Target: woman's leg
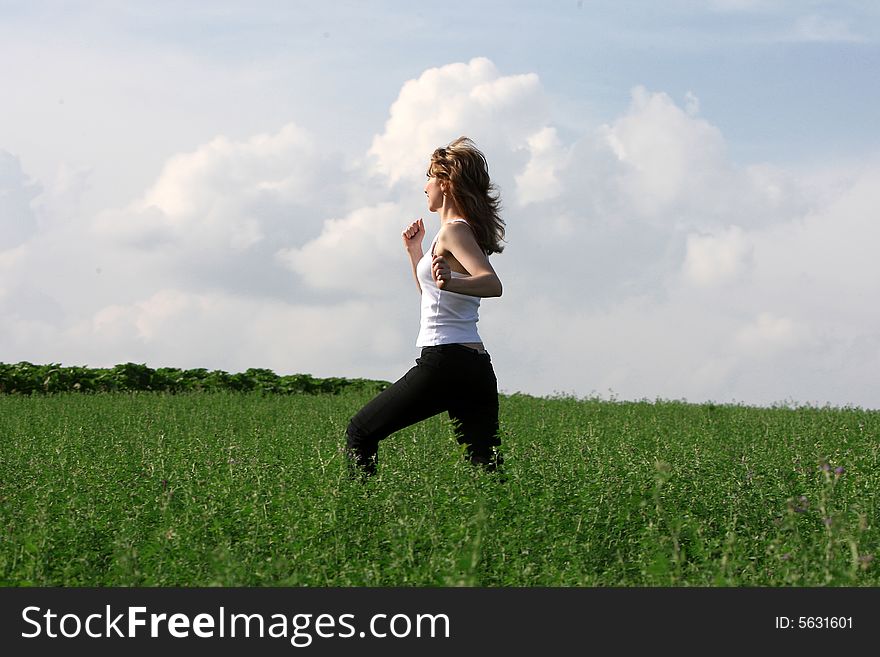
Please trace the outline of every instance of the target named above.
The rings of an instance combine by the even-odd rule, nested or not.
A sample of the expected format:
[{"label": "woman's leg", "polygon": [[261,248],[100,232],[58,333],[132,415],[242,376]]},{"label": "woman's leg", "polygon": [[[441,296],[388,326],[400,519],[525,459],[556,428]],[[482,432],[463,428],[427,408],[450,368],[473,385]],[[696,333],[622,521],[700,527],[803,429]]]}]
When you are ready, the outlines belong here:
[{"label": "woman's leg", "polygon": [[375,474],[379,441],[399,430],[446,410],[448,405],[444,372],[437,355],[428,348],[405,375],[391,386],[383,391],[360,410],[351,420],[347,429],[347,449],[351,464],[367,474]]},{"label": "woman's leg", "polygon": [[469,460],[475,465],[481,465],[491,472],[502,466],[503,460],[500,450],[499,421],[499,407],[496,377],[488,354],[475,354],[461,361],[459,378],[460,389],[456,399],[450,403],[449,414],[454,423],[457,441],[466,447]]}]

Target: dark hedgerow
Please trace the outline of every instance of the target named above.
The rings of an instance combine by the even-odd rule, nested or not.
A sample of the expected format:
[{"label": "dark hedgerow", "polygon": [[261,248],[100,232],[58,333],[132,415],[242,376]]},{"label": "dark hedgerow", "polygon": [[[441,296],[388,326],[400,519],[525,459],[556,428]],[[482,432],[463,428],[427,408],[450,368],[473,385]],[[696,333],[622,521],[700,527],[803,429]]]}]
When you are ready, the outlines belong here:
[{"label": "dark hedgerow", "polygon": [[350,379],[335,377],[322,379],[306,374],[279,375],[267,369],[252,368],[240,373],[231,374],[222,370],[164,368],[152,369],[143,364],[125,363],[110,368],[64,367],[58,364],[36,365],[25,361],[14,364],[0,363],[0,393],[24,395],[69,392],[162,392],[173,393],[196,392],[257,392],[275,394],[337,394],[344,390],[353,389],[377,392],[387,386],[388,382],[364,379]]}]

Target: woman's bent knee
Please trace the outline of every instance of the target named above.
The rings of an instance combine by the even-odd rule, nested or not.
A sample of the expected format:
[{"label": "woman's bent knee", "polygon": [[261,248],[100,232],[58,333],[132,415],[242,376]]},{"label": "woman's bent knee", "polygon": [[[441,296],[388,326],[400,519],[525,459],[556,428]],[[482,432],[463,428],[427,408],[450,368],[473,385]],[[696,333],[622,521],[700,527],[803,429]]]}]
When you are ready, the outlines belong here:
[{"label": "woman's bent knee", "polygon": [[346,432],[346,441],[348,449],[359,449],[366,445],[369,441],[368,434],[361,429],[353,419],[349,423]]}]

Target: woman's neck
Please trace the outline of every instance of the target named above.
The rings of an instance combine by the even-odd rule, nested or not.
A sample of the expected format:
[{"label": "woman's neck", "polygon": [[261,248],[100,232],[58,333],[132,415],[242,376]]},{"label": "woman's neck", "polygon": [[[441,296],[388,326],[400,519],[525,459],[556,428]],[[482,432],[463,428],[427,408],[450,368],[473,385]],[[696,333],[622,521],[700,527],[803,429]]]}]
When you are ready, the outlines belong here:
[{"label": "woman's neck", "polygon": [[456,205],[451,199],[450,197],[445,197],[443,205],[439,210],[440,222],[442,226],[454,219],[465,219]]}]

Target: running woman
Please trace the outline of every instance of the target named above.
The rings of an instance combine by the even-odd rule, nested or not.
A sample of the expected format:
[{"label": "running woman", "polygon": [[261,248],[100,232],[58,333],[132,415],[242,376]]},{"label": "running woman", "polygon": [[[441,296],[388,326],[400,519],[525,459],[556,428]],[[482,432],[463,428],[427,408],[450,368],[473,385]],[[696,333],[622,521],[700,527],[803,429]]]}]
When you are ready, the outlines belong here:
[{"label": "running woman", "polygon": [[373,475],[377,470],[379,442],[398,430],[445,411],[450,415],[458,442],[465,446],[469,462],[493,472],[501,466],[497,382],[490,357],[477,330],[480,299],[502,295],[502,285],[487,256],[501,252],[505,226],[500,214],[500,195],[490,180],[486,158],[470,139],[462,136],[445,147],[436,149],[431,156],[425,188],[428,210],[439,215],[440,227],[427,252],[422,248],[426,230],[422,219],[412,222],[401,234],[421,299],[420,329],[416,344],[422,351],[414,366],[404,376],[373,399],[352,418],[347,429],[347,449],[352,475]]}]

